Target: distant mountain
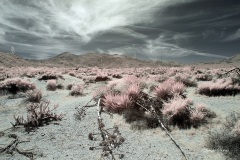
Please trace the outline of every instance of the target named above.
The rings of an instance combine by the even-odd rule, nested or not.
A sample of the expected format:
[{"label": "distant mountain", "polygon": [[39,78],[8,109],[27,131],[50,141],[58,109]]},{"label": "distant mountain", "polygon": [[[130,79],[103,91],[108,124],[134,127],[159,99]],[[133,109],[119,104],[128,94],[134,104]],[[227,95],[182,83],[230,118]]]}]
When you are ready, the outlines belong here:
[{"label": "distant mountain", "polygon": [[31,64],[28,61],[19,56],[15,55],[16,54],[6,53],[0,52],[0,66],[12,67],[15,66],[28,66]]},{"label": "distant mountain", "polygon": [[116,68],[123,67],[121,68],[132,67],[151,67],[164,66],[168,66],[172,64],[167,63],[163,63],[159,61],[145,61],[137,59],[132,58],[127,56],[104,54],[94,53],[88,53],[80,55],[76,55],[68,52],[63,53],[51,58],[43,60],[28,60],[12,54],[6,53],[0,53],[1,58],[0,65],[9,67],[16,66],[39,66],[60,67],[90,67],[111,68]]},{"label": "distant mountain", "polygon": [[239,65],[240,61],[240,53],[238,54],[237,54],[229,58],[219,61],[219,63],[238,63]]}]

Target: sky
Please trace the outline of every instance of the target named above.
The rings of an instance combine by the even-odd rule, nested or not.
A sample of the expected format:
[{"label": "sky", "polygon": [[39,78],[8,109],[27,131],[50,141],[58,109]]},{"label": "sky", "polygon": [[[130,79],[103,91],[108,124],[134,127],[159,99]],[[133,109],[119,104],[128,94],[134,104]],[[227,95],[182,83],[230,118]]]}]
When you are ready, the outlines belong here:
[{"label": "sky", "polygon": [[234,55],[240,53],[240,0],[67,0],[0,0],[0,51],[5,52],[10,52],[13,46],[16,54],[29,59],[43,59],[52,57],[64,52],[69,52],[78,55],[90,52],[126,55],[145,60],[152,60],[175,61],[183,63],[208,62],[226,58]]}]

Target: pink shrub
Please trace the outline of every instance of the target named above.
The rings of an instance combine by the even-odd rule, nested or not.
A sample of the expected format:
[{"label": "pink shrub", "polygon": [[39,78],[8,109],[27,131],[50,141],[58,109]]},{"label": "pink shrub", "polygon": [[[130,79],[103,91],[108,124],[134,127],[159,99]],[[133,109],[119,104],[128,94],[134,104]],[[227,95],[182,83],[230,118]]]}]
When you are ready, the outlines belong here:
[{"label": "pink shrub", "polygon": [[93,99],[98,100],[98,98],[104,98],[104,96],[111,93],[112,92],[110,88],[106,86],[102,86],[98,88],[93,92],[93,97],[96,97]]},{"label": "pink shrub", "polygon": [[127,95],[133,99],[135,99],[139,97],[141,90],[139,85],[137,84],[133,84],[129,86],[126,92]]},{"label": "pink shrub", "polygon": [[193,77],[189,74],[181,73],[177,73],[179,74],[176,74],[174,78],[176,80],[174,81],[181,82],[186,86],[191,87],[196,87],[197,85],[197,83],[190,77]]},{"label": "pink shrub", "polygon": [[168,99],[173,97],[174,96],[181,95],[185,92],[186,88],[183,83],[179,82],[176,82],[170,79],[167,80],[162,83],[157,87],[155,89],[155,96],[159,99],[168,100]]},{"label": "pink shrub", "polygon": [[140,83],[140,79],[135,76],[127,76],[125,77],[124,78],[124,79],[127,85],[128,83],[128,85],[135,84],[139,84]]},{"label": "pink shrub", "polygon": [[172,87],[171,91],[173,95],[183,95],[183,94],[186,89],[185,85],[181,82],[177,82],[173,84]]},{"label": "pink shrub", "polygon": [[239,93],[240,93],[240,86],[237,84],[234,85],[231,79],[219,79],[214,82],[209,82],[200,84],[198,87],[197,91],[200,95],[201,94],[209,96],[220,96],[231,95],[235,95]]},{"label": "pink shrub", "polygon": [[48,80],[47,83],[47,87],[46,85],[47,89],[47,90],[54,91],[57,89],[57,81],[55,80]]},{"label": "pink shrub", "polygon": [[191,124],[195,127],[199,126],[204,120],[206,115],[202,112],[196,109],[196,110],[193,111],[190,116]]},{"label": "pink shrub", "polygon": [[174,125],[178,125],[180,127],[185,127],[190,125],[191,124],[190,119],[190,106],[192,105],[192,101],[188,99],[182,99],[182,98],[178,96],[179,97],[174,97],[171,101],[167,103],[165,102],[163,105],[163,107],[162,112],[164,116],[166,116],[170,124]]},{"label": "pink shrub", "polygon": [[82,95],[83,94],[84,86],[83,84],[76,84],[78,85],[73,85],[70,92],[70,95],[75,96]]},{"label": "pink shrub", "polygon": [[130,108],[132,104],[132,100],[131,99],[128,95],[124,94],[118,95],[111,94],[107,94],[107,96],[106,94],[103,100],[103,104],[107,109],[108,110],[115,112],[119,112],[125,110],[123,109],[127,109]]},{"label": "pink shrub", "polygon": [[12,79],[7,79],[1,82],[0,85],[0,90],[4,90],[10,93],[15,94],[20,91],[21,92],[26,92],[28,90],[32,90],[36,88],[35,84],[34,84],[29,81],[25,79],[17,78],[10,78]]}]

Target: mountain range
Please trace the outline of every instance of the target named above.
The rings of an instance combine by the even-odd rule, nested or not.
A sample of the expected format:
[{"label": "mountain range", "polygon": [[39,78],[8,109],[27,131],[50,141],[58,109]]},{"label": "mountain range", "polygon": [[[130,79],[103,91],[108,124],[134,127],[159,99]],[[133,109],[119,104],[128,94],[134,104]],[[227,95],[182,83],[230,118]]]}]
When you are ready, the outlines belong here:
[{"label": "mountain range", "polygon": [[67,52],[62,53],[54,57],[47,59],[41,60],[25,59],[21,57],[14,54],[0,52],[0,66],[12,67],[17,66],[37,66],[58,67],[96,67],[94,66],[101,68],[116,68],[123,67],[121,68],[136,67],[147,67],[168,66],[177,66],[177,64],[173,63],[169,63],[158,61],[145,61],[137,59],[132,58],[127,56],[117,55],[118,54],[110,55],[111,54],[88,53],[80,55],[77,55]]}]

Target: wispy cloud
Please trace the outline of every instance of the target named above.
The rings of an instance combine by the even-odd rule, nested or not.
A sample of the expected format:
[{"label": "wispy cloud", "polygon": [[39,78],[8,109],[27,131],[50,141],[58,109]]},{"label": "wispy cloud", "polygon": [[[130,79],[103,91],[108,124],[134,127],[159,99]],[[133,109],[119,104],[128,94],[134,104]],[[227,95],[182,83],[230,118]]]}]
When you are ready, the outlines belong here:
[{"label": "wispy cloud", "polygon": [[240,27],[239,29],[235,31],[235,32],[224,39],[226,41],[230,41],[239,40],[240,38]]},{"label": "wispy cloud", "polygon": [[[9,50],[11,46],[14,46],[17,52],[25,53],[25,57],[29,57],[41,59],[51,57],[56,54],[67,51],[78,53],[92,51],[127,54],[138,54],[151,59],[161,54],[166,57],[182,57],[190,55],[198,55],[207,57],[226,58],[216,54],[205,53],[200,50],[190,46],[192,40],[201,39],[207,42],[213,39],[218,40],[221,38],[227,41],[234,41],[240,39],[240,29],[230,35],[226,32],[219,37],[221,30],[213,28],[217,26],[223,27],[228,18],[233,16],[239,12],[235,9],[234,12],[221,15],[213,16],[211,6],[206,12],[202,9],[195,11],[194,7],[200,8],[201,0],[149,0],[145,1],[135,0],[6,0],[0,2],[0,41],[1,49],[5,50]],[[228,27],[234,25],[234,22],[229,23]],[[223,10],[218,9],[219,13]]]}]

